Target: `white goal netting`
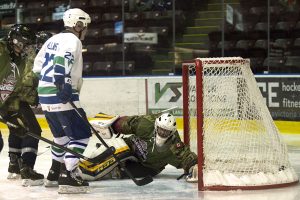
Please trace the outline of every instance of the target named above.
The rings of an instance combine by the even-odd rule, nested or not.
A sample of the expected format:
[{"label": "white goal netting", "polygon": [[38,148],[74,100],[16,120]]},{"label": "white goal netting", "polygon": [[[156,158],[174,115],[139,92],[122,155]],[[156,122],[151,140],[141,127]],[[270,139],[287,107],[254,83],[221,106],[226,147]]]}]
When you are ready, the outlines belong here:
[{"label": "white goal netting", "polygon": [[[199,155],[203,161],[203,167],[199,166],[203,173],[203,187],[210,188],[214,187],[223,189],[227,187],[247,188],[265,186],[273,187],[275,185],[279,186],[296,182],[299,180],[289,161],[286,145],[284,144],[279,132],[273,121],[269,111],[257,85],[250,68],[250,61],[242,58],[201,58],[196,62],[182,63],[188,73],[183,73],[184,79],[183,84],[186,86],[188,95],[184,103],[188,109],[187,115],[189,127],[188,137],[190,142],[191,147],[195,152],[199,152],[199,148],[203,148],[203,158]],[[198,113],[198,118],[203,116],[203,128],[197,126],[197,112],[202,104],[202,113]],[[199,87],[197,80],[200,73],[202,77],[202,87]],[[202,134],[203,140],[197,142],[197,135]]]}]

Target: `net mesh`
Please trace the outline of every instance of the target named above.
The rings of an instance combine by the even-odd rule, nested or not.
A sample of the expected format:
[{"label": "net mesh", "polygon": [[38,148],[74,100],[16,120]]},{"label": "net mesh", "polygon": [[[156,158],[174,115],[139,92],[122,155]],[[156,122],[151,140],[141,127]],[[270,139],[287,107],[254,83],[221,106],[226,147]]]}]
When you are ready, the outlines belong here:
[{"label": "net mesh", "polygon": [[[201,60],[203,71],[203,99],[198,102],[203,102],[203,147],[204,161],[203,172],[204,186],[222,185],[227,186],[249,186],[279,184],[297,181],[298,177],[292,168],[289,162],[286,145],[283,142],[278,130],[273,121],[269,111],[261,94],[250,68],[250,64],[249,60],[238,58],[206,58]],[[188,91],[189,128],[190,146],[193,151],[197,152],[197,120],[196,67],[193,62],[188,65]]]}]

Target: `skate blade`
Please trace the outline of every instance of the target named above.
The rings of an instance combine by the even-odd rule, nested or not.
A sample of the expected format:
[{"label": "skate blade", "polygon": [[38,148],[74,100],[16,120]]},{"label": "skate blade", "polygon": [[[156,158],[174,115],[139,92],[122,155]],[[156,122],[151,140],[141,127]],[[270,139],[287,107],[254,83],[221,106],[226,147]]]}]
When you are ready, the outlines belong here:
[{"label": "skate blade", "polygon": [[77,186],[63,185],[59,185],[58,193],[61,194],[72,194],[87,193],[89,188],[89,186]]},{"label": "skate blade", "polygon": [[35,180],[27,179],[22,179],[22,186],[26,187],[31,186],[40,186],[44,184],[44,180],[42,179]]},{"label": "skate blade", "polygon": [[13,173],[9,173],[7,177],[7,179],[12,180],[17,180],[21,179],[21,175],[19,174]]},{"label": "skate blade", "polygon": [[58,187],[58,181],[51,181],[46,179],[44,183],[44,186],[47,187]]}]

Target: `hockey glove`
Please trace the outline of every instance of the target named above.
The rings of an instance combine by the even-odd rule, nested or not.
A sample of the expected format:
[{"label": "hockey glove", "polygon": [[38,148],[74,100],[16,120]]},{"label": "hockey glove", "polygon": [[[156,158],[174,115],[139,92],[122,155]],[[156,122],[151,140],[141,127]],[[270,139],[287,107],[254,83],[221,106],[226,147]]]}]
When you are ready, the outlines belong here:
[{"label": "hockey glove", "polygon": [[197,164],[193,166],[189,169],[189,173],[186,177],[186,181],[189,182],[198,182],[198,164]]},{"label": "hockey glove", "polygon": [[59,81],[56,81],[55,84],[58,89],[57,95],[60,100],[61,100],[64,105],[72,99],[72,87],[71,78],[70,76],[66,76],[65,78],[64,76],[64,80],[63,82],[60,78]]},{"label": "hockey glove", "polygon": [[26,136],[27,136],[26,133],[27,131],[25,127],[28,127],[25,124],[25,123],[21,118],[18,113],[10,113],[10,115],[4,119],[7,126],[8,126],[10,134],[14,134],[19,137],[22,138]]},{"label": "hockey glove", "polygon": [[4,123],[5,123],[5,120],[6,122],[8,118],[8,114],[7,110],[3,109],[0,109],[0,121]]}]

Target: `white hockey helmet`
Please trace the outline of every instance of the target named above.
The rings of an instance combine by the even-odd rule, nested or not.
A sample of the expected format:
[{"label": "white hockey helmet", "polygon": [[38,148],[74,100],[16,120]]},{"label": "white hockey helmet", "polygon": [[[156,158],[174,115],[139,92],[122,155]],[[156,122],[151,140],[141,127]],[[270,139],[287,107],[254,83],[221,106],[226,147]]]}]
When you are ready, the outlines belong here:
[{"label": "white hockey helmet", "polygon": [[156,119],[155,124],[155,130],[159,136],[164,137],[168,137],[173,133],[176,131],[176,121],[174,116],[169,113],[165,113]]},{"label": "white hockey helmet", "polygon": [[91,23],[91,19],[89,15],[85,12],[82,10],[78,8],[71,8],[73,9],[69,9],[64,13],[63,18],[64,26],[67,27],[74,27],[79,21],[82,22],[84,27],[87,27],[88,24]]}]

